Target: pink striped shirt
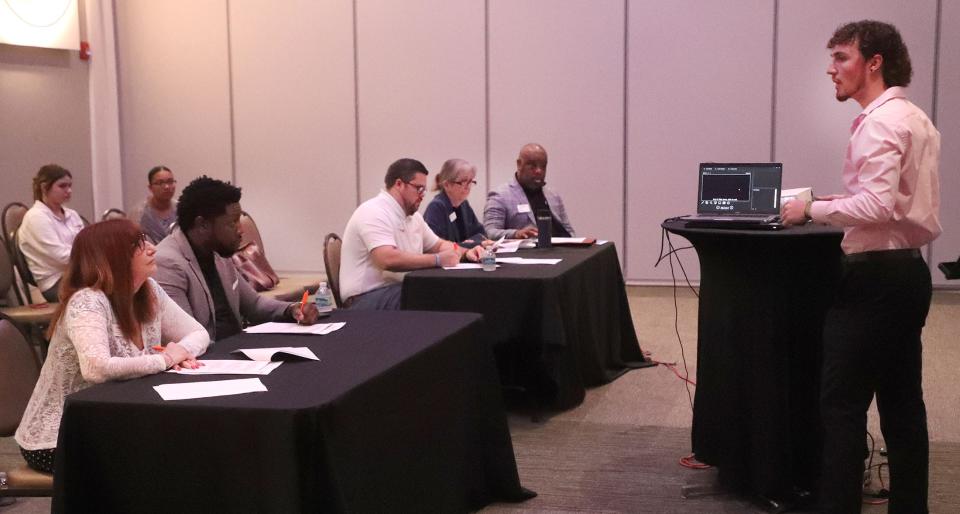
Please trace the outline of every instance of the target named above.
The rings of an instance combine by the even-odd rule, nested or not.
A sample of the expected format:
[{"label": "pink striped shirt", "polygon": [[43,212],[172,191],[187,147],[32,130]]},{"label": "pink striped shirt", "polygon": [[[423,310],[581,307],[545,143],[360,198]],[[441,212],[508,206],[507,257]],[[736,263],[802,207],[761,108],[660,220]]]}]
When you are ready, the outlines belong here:
[{"label": "pink striped shirt", "polygon": [[918,248],[933,241],[942,231],[939,219],[940,192],[939,183],[940,134],[923,111],[906,99],[904,87],[891,87],[869,104],[853,122],[842,173],[846,196],[829,201],[814,201],[809,210],[814,221],[846,228],[842,248],[846,254],[877,250]]}]

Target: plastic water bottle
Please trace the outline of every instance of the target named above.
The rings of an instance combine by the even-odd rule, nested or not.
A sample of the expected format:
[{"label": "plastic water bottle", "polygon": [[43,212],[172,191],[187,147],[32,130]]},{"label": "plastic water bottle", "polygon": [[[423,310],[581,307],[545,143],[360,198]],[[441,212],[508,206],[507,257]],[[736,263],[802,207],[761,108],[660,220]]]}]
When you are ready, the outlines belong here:
[{"label": "plastic water bottle", "polygon": [[483,271],[494,271],[496,268],[496,255],[489,247],[484,249],[481,253],[481,263]]},{"label": "plastic water bottle", "polygon": [[335,302],[331,291],[326,282],[321,282],[319,287],[316,292],[315,297],[315,303],[319,312],[324,313],[332,311],[335,307]]}]

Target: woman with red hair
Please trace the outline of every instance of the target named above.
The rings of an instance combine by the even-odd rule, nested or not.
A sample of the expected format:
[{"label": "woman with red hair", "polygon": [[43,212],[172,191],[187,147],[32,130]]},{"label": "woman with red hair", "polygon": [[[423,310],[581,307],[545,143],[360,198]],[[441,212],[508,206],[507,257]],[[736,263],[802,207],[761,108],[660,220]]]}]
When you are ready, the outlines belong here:
[{"label": "woman with red hair", "polygon": [[[194,368],[199,365],[195,358],[206,350],[209,340],[206,330],[173,302],[151,277],[156,269],[154,261],[155,248],[133,222],[123,219],[100,222],[83,229],[74,241],[69,263],[61,284],[60,303],[49,328],[50,344],[48,355],[15,437],[28,464],[35,469],[51,473],[65,396],[97,383],[133,378],[181,367]],[[168,341],[162,352],[152,348]]]}]

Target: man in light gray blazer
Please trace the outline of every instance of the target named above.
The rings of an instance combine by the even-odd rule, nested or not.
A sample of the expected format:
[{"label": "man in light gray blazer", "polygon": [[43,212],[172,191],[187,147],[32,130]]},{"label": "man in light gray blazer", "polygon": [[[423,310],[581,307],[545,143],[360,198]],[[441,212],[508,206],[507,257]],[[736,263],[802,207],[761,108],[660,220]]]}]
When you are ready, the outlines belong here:
[{"label": "man in light gray blazer", "polygon": [[171,298],[205,327],[212,341],[222,339],[240,332],[245,322],[256,323],[271,321],[296,321],[308,324],[314,323],[319,315],[316,306],[310,302],[301,310],[300,304],[280,301],[258,294],[241,275],[229,257],[237,250],[241,239],[239,220],[242,211],[239,203],[240,189],[227,183],[204,176],[195,180],[184,189],[178,202],[178,227],[157,246],[156,258],[157,268],[155,279]]},{"label": "man in light gray blazer", "polygon": [[547,164],[547,153],[540,144],[530,143],[521,148],[517,161],[517,170],[513,180],[488,193],[487,202],[484,209],[483,222],[487,237],[497,239],[504,236],[514,239],[523,239],[537,237],[536,213],[549,211],[553,221],[552,226],[553,236],[562,237],[571,237],[575,235],[573,228],[569,220],[561,196],[545,187],[545,180]]}]

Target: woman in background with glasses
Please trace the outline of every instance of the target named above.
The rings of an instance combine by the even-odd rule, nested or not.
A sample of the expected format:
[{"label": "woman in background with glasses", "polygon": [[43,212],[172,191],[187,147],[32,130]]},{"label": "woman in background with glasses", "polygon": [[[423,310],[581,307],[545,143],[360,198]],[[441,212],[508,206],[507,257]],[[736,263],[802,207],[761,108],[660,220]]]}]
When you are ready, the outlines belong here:
[{"label": "woman in background with glasses", "polygon": [[467,199],[472,188],[476,183],[476,167],[462,159],[448,159],[436,177],[434,190],[439,192],[428,205],[423,218],[436,235],[445,240],[457,242],[463,247],[472,248],[487,241],[482,223],[478,219]]},{"label": "woman in background with glasses", "polygon": [[15,438],[28,465],[40,471],[52,472],[60,422],[66,396],[96,383],[133,378],[161,372],[171,368],[196,368],[199,364],[195,359],[207,349],[209,338],[206,330],[172,301],[151,277],[157,268],[154,261],[155,248],[132,221],[122,219],[101,222],[83,229],[76,237],[61,287],[61,301],[49,327],[50,345],[48,355],[16,433]]}]

